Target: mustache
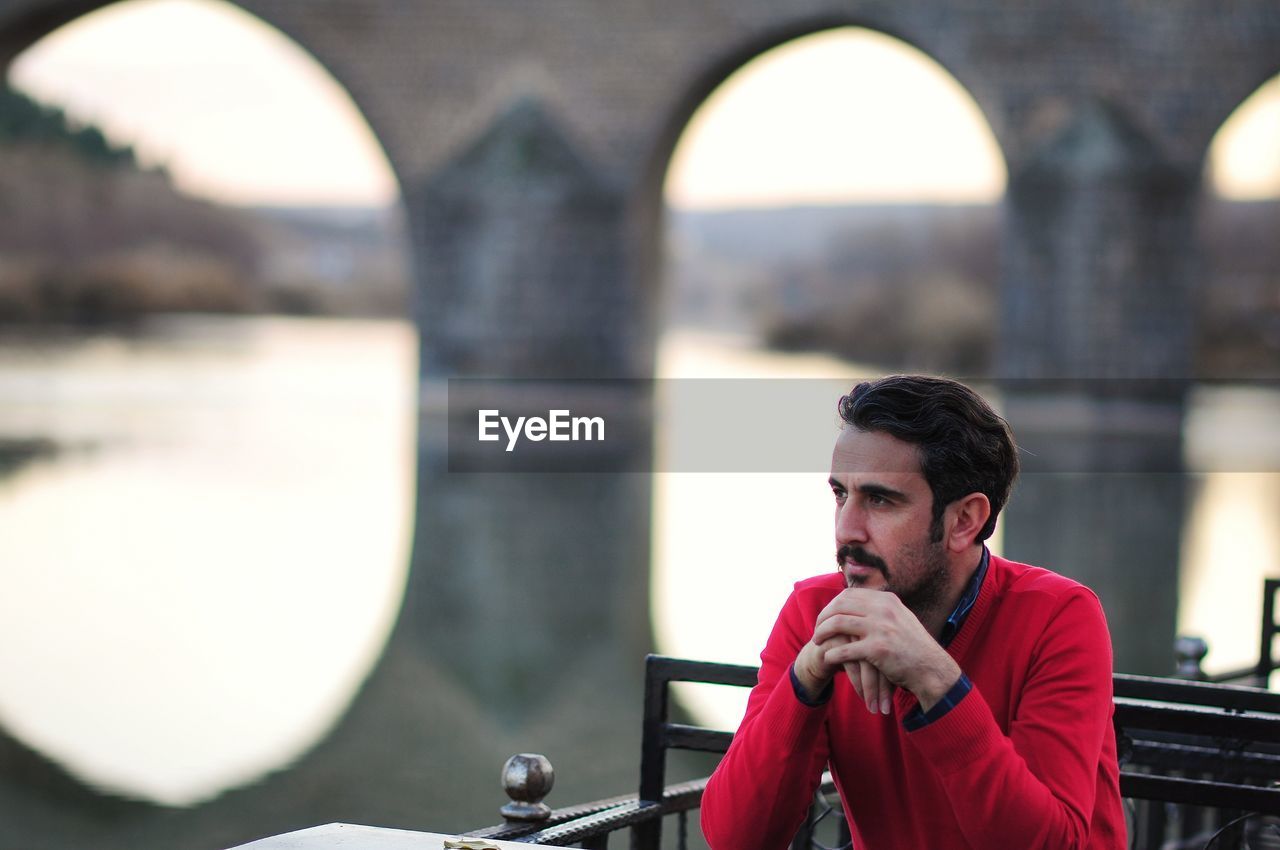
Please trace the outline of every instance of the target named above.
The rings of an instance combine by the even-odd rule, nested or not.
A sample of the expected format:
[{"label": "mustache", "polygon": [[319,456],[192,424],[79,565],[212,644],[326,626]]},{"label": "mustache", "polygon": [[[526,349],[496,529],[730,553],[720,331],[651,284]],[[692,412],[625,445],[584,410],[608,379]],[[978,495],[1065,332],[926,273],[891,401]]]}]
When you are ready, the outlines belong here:
[{"label": "mustache", "polygon": [[847,560],[851,560],[860,565],[871,567],[880,570],[887,578],[888,570],[886,562],[880,558],[868,552],[861,547],[850,544],[844,544],[837,549],[836,556],[836,562],[842,568]]}]

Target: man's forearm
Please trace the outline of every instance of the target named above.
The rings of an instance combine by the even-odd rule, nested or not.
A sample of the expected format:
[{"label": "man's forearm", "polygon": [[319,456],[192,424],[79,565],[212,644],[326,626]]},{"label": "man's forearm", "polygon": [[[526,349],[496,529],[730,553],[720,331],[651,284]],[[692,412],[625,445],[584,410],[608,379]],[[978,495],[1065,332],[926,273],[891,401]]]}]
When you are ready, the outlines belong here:
[{"label": "man's forearm", "polygon": [[794,644],[770,643],[763,654],[759,680],[748,701],[746,713],[730,747],[708,783],[702,801],[701,822],[708,845],[716,850],[774,850],[788,843],[801,822],[828,757],[824,727],[826,708],[806,705],[796,698],[790,676],[799,654]]}]

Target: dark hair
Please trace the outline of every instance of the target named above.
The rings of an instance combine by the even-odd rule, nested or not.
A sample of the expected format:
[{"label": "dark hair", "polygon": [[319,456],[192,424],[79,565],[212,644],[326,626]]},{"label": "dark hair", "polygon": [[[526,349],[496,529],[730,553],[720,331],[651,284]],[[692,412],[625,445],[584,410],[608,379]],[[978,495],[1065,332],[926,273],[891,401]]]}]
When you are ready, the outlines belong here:
[{"label": "dark hair", "polygon": [[922,471],[933,494],[932,536],[941,538],[941,519],[947,505],[976,491],[988,497],[992,513],[976,538],[983,541],[992,534],[999,513],[1008,500],[1019,465],[1009,425],[973,390],[953,380],[924,376],[898,375],[858,384],[837,403],[842,421],[862,431],[881,431],[918,447]]}]

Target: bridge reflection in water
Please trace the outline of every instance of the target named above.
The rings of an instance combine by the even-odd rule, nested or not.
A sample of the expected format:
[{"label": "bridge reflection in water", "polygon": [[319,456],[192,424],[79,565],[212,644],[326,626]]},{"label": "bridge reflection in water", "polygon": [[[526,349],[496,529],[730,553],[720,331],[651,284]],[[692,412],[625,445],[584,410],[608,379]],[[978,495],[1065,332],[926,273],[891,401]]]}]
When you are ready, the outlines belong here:
[{"label": "bridge reflection in water", "polygon": [[[415,805],[411,818],[395,804],[388,804],[378,783],[369,783],[367,797],[324,791],[320,797],[337,807],[332,817],[416,828],[428,824],[459,830],[492,820],[498,799],[491,775],[508,753],[533,748],[548,751],[562,768],[556,800],[591,800],[603,790],[625,790],[634,781],[644,626],[634,600],[648,597],[641,572],[623,587],[602,584],[597,563],[571,560],[525,547],[503,550],[484,533],[487,523],[546,523],[577,535],[604,534],[621,541],[629,500],[639,495],[628,490],[645,476],[476,476],[448,483],[448,499],[428,488],[419,500],[443,498],[444,525],[421,533],[424,543],[463,553],[456,556],[471,568],[448,570],[425,583],[438,608],[456,607],[464,616],[424,612],[422,597],[408,605],[399,628],[412,630],[391,641],[377,672],[352,704],[355,689],[377,656],[377,638],[391,626],[389,618],[344,637],[332,625],[356,626],[367,614],[391,615],[398,593],[394,522],[383,530],[359,532],[346,519],[331,519],[355,538],[329,550],[333,566],[316,552],[300,562],[285,555],[269,540],[307,534],[308,519],[291,535],[283,518],[261,528],[267,536],[255,546],[247,538],[251,528],[221,527],[221,537],[237,543],[245,559],[225,566],[190,570],[197,554],[207,558],[217,549],[191,554],[163,584],[139,585],[140,577],[127,563],[104,566],[109,540],[91,546],[92,557],[80,574],[65,571],[74,564],[62,558],[38,567],[35,558],[57,550],[39,533],[62,514],[34,514],[47,473],[84,475],[83,458],[74,451],[10,478],[2,486],[9,516],[28,516],[11,530],[0,547],[25,546],[3,562],[35,568],[10,575],[6,586],[26,589],[8,596],[28,610],[48,587],[66,612],[97,610],[123,631],[113,640],[145,644],[167,634],[166,643],[204,641],[199,652],[207,661],[184,670],[190,681],[145,666],[145,656],[132,656],[130,668],[118,668],[121,651],[101,640],[97,648],[108,655],[83,655],[84,645],[67,644],[77,660],[105,674],[121,671],[94,693],[87,674],[74,674],[85,700],[99,707],[95,724],[70,728],[71,735],[49,749],[87,779],[82,759],[111,757],[104,747],[129,741],[128,733],[109,727],[101,706],[119,702],[121,717],[139,727],[131,758],[115,756],[113,771],[123,765],[135,774],[110,774],[109,786],[135,788],[147,794],[148,782],[180,787],[171,773],[145,774],[148,761],[163,771],[186,765],[188,788],[211,781],[233,785],[251,741],[235,711],[253,718],[255,700],[269,702],[282,722],[295,732],[311,728],[310,737],[282,748],[269,727],[250,729],[273,746],[251,756],[250,776],[292,763],[291,773],[257,780],[287,797],[326,788],[328,770],[381,769],[429,773],[421,780],[435,799],[450,803],[432,813]],[[829,505],[822,475],[663,474],[653,512],[661,529],[653,591],[658,643],[667,651],[706,658],[752,662],[791,580],[824,569],[829,560]],[[1257,577],[1266,561],[1255,554],[1276,542],[1238,532],[1243,510],[1263,516],[1278,509],[1274,484],[1279,475],[1208,472],[1190,514],[1205,525],[1191,525],[1183,582],[1209,582],[1217,592],[1235,596],[1236,605],[1219,605],[1221,596],[1199,594],[1184,596],[1182,622],[1204,625],[1207,615],[1218,617],[1204,633],[1215,645],[1232,639],[1241,649],[1215,655],[1217,668],[1239,665],[1256,652]],[[323,415],[331,428],[342,415],[364,428],[411,414],[393,376],[412,382],[412,341],[403,325],[271,324],[251,320],[261,350],[272,352],[270,369],[281,384],[250,383],[245,391],[269,401],[268,412],[282,399],[279,387],[307,388],[308,374],[333,389],[333,372],[315,372],[316,356],[309,344],[324,336],[330,362],[349,370],[352,393]],[[214,410],[206,397],[184,414],[179,399],[190,391],[191,372],[175,372],[177,395],[166,395],[155,382],[158,367],[131,360],[120,373],[106,378],[96,366],[95,379],[123,387],[130,377],[151,376],[136,386],[164,403],[144,418],[135,403],[124,420],[106,419],[107,409],[95,405],[54,417],[81,430],[54,432],[74,445],[108,434],[120,441],[130,421],[143,423],[145,431],[126,441],[132,444],[160,431],[167,452],[179,441],[183,422],[196,427],[196,459],[176,460],[170,454],[162,466],[170,471],[213,459],[226,471],[234,452],[224,433],[228,370],[264,368],[236,354],[232,363],[202,367],[210,376],[221,376]],[[326,504],[332,494],[368,491],[370,473],[387,499],[408,489],[404,470],[388,455],[351,447],[368,444],[371,437],[337,436],[338,443],[311,449],[297,459],[315,472],[296,479],[306,492],[292,504]],[[788,357],[709,346],[704,337],[673,332],[664,342],[663,362],[681,374],[826,374],[849,367]],[[1207,451],[1221,451],[1224,424],[1241,417],[1265,433],[1248,438],[1237,428],[1231,446],[1265,439],[1274,402],[1260,401],[1256,391],[1200,393],[1192,408],[1188,453],[1195,460]],[[163,623],[173,616],[160,587],[191,596],[191,601],[229,614],[237,601],[272,610],[284,606],[265,622],[295,634],[297,640],[280,645],[247,626],[258,621],[257,614],[217,617],[206,634],[189,617],[180,633],[167,632]],[[579,589],[576,616],[601,618],[598,600],[627,608],[637,635],[635,655],[607,653],[582,638],[610,627],[606,619],[574,621],[559,598],[567,584]],[[25,728],[23,716],[43,719],[46,723],[61,716],[39,702],[49,666],[30,670],[34,677],[27,684],[16,667],[8,668],[3,702],[14,731]],[[304,404],[289,428],[274,413],[262,421],[269,427],[249,451],[256,464],[281,452],[296,454],[299,429],[312,429],[316,419]],[[13,612],[3,620],[8,646],[32,646],[31,621],[53,629],[33,643],[44,646],[47,661],[65,621],[38,610]],[[172,489],[167,504],[145,505],[134,498],[127,507],[172,532],[190,521],[182,518],[188,505],[207,504],[208,492],[193,478],[199,492],[176,496]],[[277,674],[284,663],[319,695],[334,675],[345,684],[312,725],[301,724],[280,709],[309,710],[298,699],[306,690]],[[742,706],[730,698],[730,705],[708,706],[705,688],[679,691],[697,716],[722,728],[733,728]],[[20,775],[31,782],[58,782],[56,773],[12,740],[7,746]],[[456,599],[470,594],[526,611],[522,620],[498,624],[483,611],[462,608]],[[578,665],[607,681],[615,677],[614,695],[588,683],[575,684],[555,667]],[[361,510],[373,509],[374,529],[408,511],[382,501],[357,500]],[[203,723],[181,707],[192,700],[212,706],[234,699],[234,707]],[[601,513],[611,519],[601,530],[573,506],[580,498],[607,501]],[[184,815],[198,819],[202,811],[232,811],[245,791],[231,792]],[[1110,611],[1118,642],[1125,628],[1147,629],[1145,617],[1129,617],[1125,608]],[[246,585],[214,606],[208,576],[220,575],[219,592],[232,592],[231,579],[243,569]],[[362,593],[383,587],[382,596],[366,602],[365,615],[345,582],[356,582]],[[367,649],[355,665],[343,667],[328,640],[345,650]],[[75,808],[87,819],[103,804],[84,794]],[[29,366],[0,369],[0,382],[13,385]],[[87,735],[100,754],[75,752],[75,735]],[[93,456],[95,468],[117,454],[110,440]],[[242,438],[254,416],[250,407],[236,407]],[[327,581],[336,608],[317,620]],[[1206,566],[1191,557],[1209,545],[1220,557]],[[296,609],[294,591],[304,583],[312,605]],[[73,371],[62,374],[64,389],[90,379]],[[167,554],[176,550],[169,533],[151,541]],[[92,487],[118,501],[121,483]],[[382,568],[370,560],[378,546],[389,548]],[[61,847],[72,841],[68,825],[54,831]],[[209,338],[200,358],[223,357]],[[751,529],[747,545],[735,545],[726,553],[726,541],[741,541],[743,528]],[[233,669],[236,675],[223,681],[213,678],[214,669]],[[117,802],[113,810],[146,812],[151,809]],[[351,724],[370,724],[371,734],[352,733]],[[233,833],[209,840],[229,845],[239,838]],[[172,583],[180,578],[196,582],[189,592]],[[299,758],[333,727],[333,737]],[[561,504],[547,494],[579,494]],[[721,511],[726,497],[739,502],[732,511]],[[84,642],[82,616],[79,629],[65,632]],[[1233,523],[1226,534],[1214,529],[1227,518]],[[129,688],[120,687],[120,672],[133,677]],[[162,520],[157,511],[172,509],[179,513]],[[305,639],[308,622],[322,630]],[[113,575],[109,588],[93,576]],[[21,416],[28,422],[36,415],[34,405]],[[306,615],[286,628],[289,614]],[[101,509],[85,505],[89,520]],[[138,472],[122,473],[137,486]],[[171,829],[160,818],[151,829]],[[307,823],[315,823],[327,815],[317,812]],[[264,817],[264,830],[279,831]],[[369,384],[372,375],[387,394]],[[150,835],[146,826],[129,835]],[[187,358],[198,353],[184,343]],[[622,742],[600,746],[591,740]],[[1255,547],[1232,553],[1231,546]]]}]

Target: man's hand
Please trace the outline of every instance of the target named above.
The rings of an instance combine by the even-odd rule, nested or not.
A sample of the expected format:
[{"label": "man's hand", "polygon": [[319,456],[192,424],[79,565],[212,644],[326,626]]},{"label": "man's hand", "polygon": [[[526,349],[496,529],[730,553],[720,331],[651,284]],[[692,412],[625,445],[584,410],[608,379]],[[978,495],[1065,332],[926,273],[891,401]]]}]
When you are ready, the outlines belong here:
[{"label": "man's hand", "polygon": [[870,710],[886,713],[893,686],[903,687],[912,692],[926,712],[943,697],[960,678],[961,669],[894,593],[850,587],[833,599],[819,615],[812,641],[803,648],[796,662],[797,675],[806,688],[810,687],[801,669],[802,660],[808,670],[828,673],[821,686],[842,666]]},{"label": "man's hand", "polygon": [[870,662],[851,662],[841,665],[827,663],[824,659],[827,651],[848,643],[850,638],[843,635],[836,635],[819,644],[812,641],[806,644],[798,655],[794,668],[798,679],[811,700],[816,699],[831,679],[843,668],[861,699],[866,702],[868,710],[872,712],[890,713],[893,686]]},{"label": "man's hand", "polygon": [[826,651],[848,642],[849,638],[842,636],[834,636],[821,644],[811,641],[803,646],[793,666],[797,678],[811,700],[816,700],[836,673],[840,670],[840,665],[830,665],[825,662],[824,657]]}]

